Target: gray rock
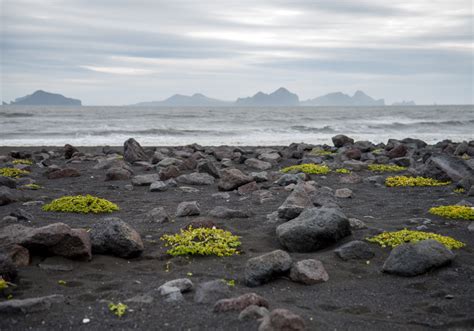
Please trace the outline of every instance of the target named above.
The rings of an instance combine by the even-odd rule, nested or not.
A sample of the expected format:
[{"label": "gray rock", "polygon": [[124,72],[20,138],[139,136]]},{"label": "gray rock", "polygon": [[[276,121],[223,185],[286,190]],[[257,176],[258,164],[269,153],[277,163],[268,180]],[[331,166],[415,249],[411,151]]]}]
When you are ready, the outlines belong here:
[{"label": "gray rock", "polygon": [[175,302],[184,300],[184,298],[179,288],[175,287],[165,286],[160,286],[159,291],[160,295],[164,297],[166,302]]},{"label": "gray rock", "polygon": [[305,180],[306,175],[304,173],[294,174],[288,173],[290,174],[283,174],[275,183],[280,186],[286,186],[292,184],[296,184],[300,182]]},{"label": "gray rock", "polygon": [[303,318],[286,309],[274,309],[270,314],[264,317],[257,331],[300,331],[305,330],[305,323]]},{"label": "gray rock", "polygon": [[326,187],[322,187],[317,189],[313,192],[310,194],[310,198],[313,205],[313,206],[318,207],[322,207],[339,209],[340,208],[337,202],[333,192],[330,188]]},{"label": "gray rock", "polygon": [[384,185],[385,181],[385,178],[383,176],[377,175],[375,176],[370,176],[366,178],[363,180],[364,182],[373,184]]},{"label": "gray rock", "polygon": [[158,207],[154,208],[145,215],[146,220],[150,222],[159,223],[165,223],[170,221],[170,217],[168,213],[166,211],[164,207]]},{"label": "gray rock", "polygon": [[359,230],[367,228],[367,225],[362,221],[356,218],[349,218],[349,220],[350,226],[352,230]]},{"label": "gray rock", "polygon": [[20,313],[27,314],[47,310],[51,308],[54,304],[58,304],[63,303],[65,299],[63,295],[51,295],[49,296],[39,297],[35,298],[21,299],[14,299],[0,302],[0,314],[11,314]]},{"label": "gray rock", "polygon": [[5,186],[12,189],[16,188],[16,181],[10,177],[0,176],[0,187]]},{"label": "gray rock", "polygon": [[248,320],[257,320],[262,318],[268,315],[269,313],[268,309],[264,307],[255,305],[250,305],[240,312],[238,319],[241,321]]},{"label": "gray rock", "polygon": [[197,171],[201,173],[206,173],[214,177],[215,178],[219,178],[220,176],[219,170],[216,167],[212,161],[205,159],[201,160],[200,160],[197,165]]},{"label": "gray rock", "polygon": [[111,167],[113,168],[109,168],[106,172],[106,176],[105,181],[109,181],[126,180],[130,179],[133,173],[128,170],[128,169],[121,167]]},{"label": "gray rock", "polygon": [[368,243],[361,241],[355,240],[357,241],[352,241],[345,244],[341,246],[334,250],[335,254],[343,260],[351,260],[356,259],[369,260],[375,256],[375,253],[372,247]]},{"label": "gray rock", "polygon": [[10,213],[10,216],[14,217],[18,220],[21,221],[27,221],[29,222],[33,220],[34,219],[33,215],[26,211],[26,210],[20,208]]},{"label": "gray rock", "polygon": [[286,248],[290,251],[301,252],[312,252],[329,246],[337,242],[341,239],[351,234],[350,225],[349,221],[343,213],[335,208],[309,208],[304,211],[296,218],[286,223],[279,225],[276,230],[277,237],[282,246]]},{"label": "gray rock", "polygon": [[335,192],[335,197],[338,198],[352,198],[353,191],[348,188],[340,188],[342,189],[337,189]]},{"label": "gray rock", "polygon": [[150,184],[149,192],[163,192],[167,190],[168,190],[169,186],[167,182],[165,181],[157,181]]},{"label": "gray rock", "polygon": [[293,264],[290,271],[290,280],[308,285],[329,281],[329,276],[323,265],[321,261],[313,259],[308,259],[299,261]]},{"label": "gray rock", "polygon": [[224,191],[230,191],[238,188],[238,187],[253,181],[252,177],[245,174],[239,170],[235,168],[228,168],[221,171],[221,177],[218,183],[219,190]]},{"label": "gray rock", "polygon": [[264,161],[254,158],[250,158],[245,161],[244,164],[251,168],[259,170],[267,170],[271,168],[272,166],[272,164],[268,162]]},{"label": "gray rock", "polygon": [[460,180],[466,177],[469,178],[474,178],[474,170],[470,168],[468,164],[464,160],[444,154],[439,155],[433,155],[426,161],[424,166],[420,169],[420,173],[422,176],[434,178],[441,180],[451,180],[455,182]]},{"label": "gray rock", "polygon": [[148,156],[140,145],[135,139],[131,138],[130,138],[124,142],[124,160],[131,163],[138,161],[148,161]]},{"label": "gray rock", "polygon": [[158,162],[158,166],[166,168],[166,167],[171,166],[179,166],[184,162],[181,160],[176,158],[172,158],[168,157]]},{"label": "gray rock", "polygon": [[0,206],[6,205],[17,201],[18,200],[16,196],[12,190],[8,187],[4,186],[0,186]]},{"label": "gray rock", "polygon": [[18,268],[15,264],[10,255],[3,251],[3,248],[1,252],[0,250],[0,277],[1,277],[5,280],[10,281],[14,281],[16,278],[18,274]]},{"label": "gray rock", "polygon": [[281,159],[281,155],[279,153],[275,152],[272,152],[268,153],[264,153],[259,155],[258,158],[259,159],[266,162],[273,164],[277,164]]},{"label": "gray rock", "polygon": [[252,177],[255,182],[259,183],[263,182],[268,181],[268,173],[265,171],[261,171],[263,172],[251,172],[250,175]]},{"label": "gray rock", "polygon": [[195,292],[194,301],[198,303],[214,303],[220,299],[227,298],[231,296],[231,292],[230,288],[225,281],[219,279],[217,280],[205,282],[198,285]]},{"label": "gray rock", "polygon": [[152,184],[153,182],[160,181],[160,175],[155,173],[153,174],[137,175],[132,178],[132,185],[137,186],[148,186]]},{"label": "gray rock", "polygon": [[267,300],[255,293],[246,293],[240,296],[226,299],[222,299],[216,302],[213,308],[214,312],[241,311],[247,307],[252,305],[261,306],[268,308],[269,304]]},{"label": "gray rock", "polygon": [[182,279],[177,279],[169,281],[165,283],[157,289],[160,291],[160,288],[165,287],[172,287],[177,288],[183,293],[187,292],[192,291],[193,287],[194,287],[193,283],[190,279],[186,278],[180,278]]},{"label": "gray rock", "polygon": [[215,179],[214,177],[207,173],[203,173],[195,172],[194,173],[181,175],[176,178],[177,182],[189,185],[211,185],[214,183]]},{"label": "gray rock", "polygon": [[350,145],[354,143],[354,139],[347,137],[349,136],[341,135],[337,135],[333,137],[332,136],[332,141],[335,147],[339,148],[344,146],[346,145]]},{"label": "gray rock", "polygon": [[253,287],[261,285],[268,282],[274,278],[286,273],[290,270],[293,261],[287,252],[280,250],[276,250],[269,253],[249,259],[246,264],[245,269],[245,281],[247,286]]},{"label": "gray rock", "polygon": [[117,217],[109,217],[98,221],[92,225],[90,233],[92,244],[92,251],[96,254],[109,254],[124,258],[131,258],[140,255],[144,249],[143,243],[140,235],[129,225]]},{"label": "gray rock", "polygon": [[66,144],[64,147],[64,155],[65,159],[71,159],[74,153],[80,152],[76,148],[69,144]]},{"label": "gray rock", "polygon": [[199,205],[197,201],[192,201],[188,202],[182,202],[178,205],[176,213],[177,218],[178,217],[193,216],[199,215],[200,213],[200,209]]},{"label": "gray rock", "polygon": [[225,207],[221,206],[217,206],[209,212],[209,215],[216,218],[226,219],[237,218],[248,218],[249,214],[246,212],[239,210],[232,209]]},{"label": "gray rock", "polygon": [[451,263],[455,256],[451,251],[442,244],[434,240],[425,240],[415,243],[409,243],[400,245],[394,248],[385,262],[382,270],[387,273],[390,273],[402,276],[416,276],[427,272],[432,269],[441,267]]},{"label": "gray rock", "polygon": [[474,232],[474,222],[470,222],[470,223],[467,228],[468,231],[470,232]]},{"label": "gray rock", "polygon": [[301,214],[301,212],[305,209],[313,206],[313,204],[305,189],[304,185],[299,184],[295,187],[293,191],[278,209],[278,216],[283,219],[288,220],[294,219],[296,217]]}]

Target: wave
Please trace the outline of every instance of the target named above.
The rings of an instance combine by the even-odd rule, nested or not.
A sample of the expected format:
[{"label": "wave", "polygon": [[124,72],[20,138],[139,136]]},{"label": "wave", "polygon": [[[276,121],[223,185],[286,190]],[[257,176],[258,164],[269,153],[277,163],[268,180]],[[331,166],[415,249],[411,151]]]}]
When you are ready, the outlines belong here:
[{"label": "wave", "polygon": [[329,126],[325,126],[321,128],[315,127],[310,127],[302,125],[297,125],[295,126],[291,126],[290,129],[295,131],[309,133],[336,133],[336,130]]},{"label": "wave", "polygon": [[409,123],[399,123],[399,122],[379,124],[372,125],[368,125],[368,128],[373,129],[379,129],[404,130],[414,128],[426,128],[428,127],[439,128],[456,127],[454,128],[468,127],[472,128],[474,124],[474,120],[469,120],[465,121],[459,120],[452,120],[448,121],[441,121],[437,122],[433,121],[424,121]]}]

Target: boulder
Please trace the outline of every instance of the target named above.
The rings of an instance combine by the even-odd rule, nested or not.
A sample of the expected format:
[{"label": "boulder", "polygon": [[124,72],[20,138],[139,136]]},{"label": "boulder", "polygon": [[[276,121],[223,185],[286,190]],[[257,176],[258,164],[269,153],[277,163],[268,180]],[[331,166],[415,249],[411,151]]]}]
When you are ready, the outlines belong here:
[{"label": "boulder", "polygon": [[189,292],[193,290],[194,286],[192,281],[190,279],[186,278],[182,278],[180,279],[175,279],[167,282],[160,286],[158,289],[161,293],[161,289],[165,287],[174,288],[178,288],[181,293]]},{"label": "boulder", "polygon": [[251,305],[261,306],[268,308],[269,304],[267,300],[255,293],[246,293],[238,297],[235,297],[227,299],[222,299],[216,302],[213,308],[214,312],[241,311]]},{"label": "boulder", "polygon": [[196,216],[200,214],[200,209],[199,205],[197,201],[192,201],[188,202],[182,202],[178,205],[176,213],[177,218],[178,217],[193,216]]},{"label": "boulder", "polygon": [[214,303],[221,299],[230,297],[231,293],[230,287],[228,285],[224,280],[218,279],[219,280],[207,281],[209,282],[200,283],[196,288],[194,299],[195,303],[206,303],[204,304]]},{"label": "boulder", "polygon": [[335,147],[339,148],[344,146],[346,145],[350,145],[354,143],[354,139],[348,137],[344,135],[337,135],[333,137],[332,136],[332,141]]},{"label": "boulder", "polygon": [[352,198],[352,193],[354,192],[348,188],[340,188],[342,189],[337,189],[334,194],[336,198]]},{"label": "boulder", "polygon": [[406,155],[408,151],[407,147],[403,144],[399,144],[390,150],[387,154],[387,156],[391,159],[400,158],[406,156]]},{"label": "boulder", "polygon": [[80,172],[77,170],[73,168],[63,168],[65,169],[61,169],[48,173],[47,178],[50,179],[70,178],[71,177],[78,177],[80,176]]},{"label": "boulder", "polygon": [[211,185],[214,183],[215,179],[214,177],[207,173],[193,172],[195,173],[181,175],[176,178],[177,182],[189,185]]},{"label": "boulder", "polygon": [[451,251],[442,244],[437,241],[431,239],[417,242],[418,243],[409,243],[400,245],[394,248],[385,262],[382,269],[384,272],[408,277],[415,276],[428,272],[429,270],[441,267],[451,263],[455,256]]},{"label": "boulder", "polygon": [[292,192],[278,209],[278,216],[283,219],[288,220],[294,219],[296,217],[301,214],[304,209],[309,208],[313,206],[312,202],[305,189],[304,185],[301,184],[296,186]]},{"label": "boulder", "polygon": [[269,312],[267,308],[260,306],[254,305],[250,305],[241,311],[239,315],[238,319],[242,321],[245,320],[258,320],[264,317],[269,314]]},{"label": "boulder", "polygon": [[200,173],[206,173],[214,177],[215,178],[219,178],[220,176],[219,170],[216,167],[212,161],[205,159],[201,160],[200,160],[197,165],[197,171]]},{"label": "boulder", "polygon": [[259,188],[256,182],[254,181],[248,183],[238,187],[237,192],[238,190],[238,194],[243,195],[248,194],[252,192],[257,191]]},{"label": "boulder", "polygon": [[71,159],[74,153],[79,152],[76,148],[69,144],[66,144],[64,147],[64,155],[65,159]]},{"label": "boulder", "polygon": [[168,167],[160,169],[159,174],[159,178],[164,181],[165,180],[167,180],[178,177],[180,175],[180,171],[177,166],[172,165],[168,166]]},{"label": "boulder", "polygon": [[352,241],[345,244],[339,247],[334,251],[337,256],[343,260],[352,260],[356,259],[369,260],[375,256],[375,253],[371,245],[363,241],[355,240],[357,241]]},{"label": "boulder", "polygon": [[217,218],[225,219],[240,218],[247,218],[250,216],[247,212],[239,210],[231,209],[226,207],[220,206],[213,208],[209,213],[210,216]]},{"label": "boulder", "polygon": [[329,277],[321,261],[313,259],[308,259],[299,261],[293,264],[290,271],[290,280],[308,285],[310,285],[328,281]]},{"label": "boulder", "polygon": [[157,223],[165,223],[170,221],[170,217],[164,207],[156,207],[151,210],[145,215],[145,219],[150,222]]},{"label": "boulder", "polygon": [[[271,152],[267,153],[263,153],[258,156],[258,159],[271,164],[276,164],[281,161],[281,156],[279,153],[275,152]],[[266,169],[261,169],[264,170]]]},{"label": "boulder", "polygon": [[286,273],[290,270],[293,261],[287,252],[280,250],[276,250],[269,253],[249,259],[246,264],[245,269],[245,282],[247,286],[252,287],[258,286],[268,282],[274,278]]},{"label": "boulder", "polygon": [[264,317],[257,331],[298,331],[305,330],[305,323],[303,318],[290,311],[286,309],[274,309],[270,314]]},{"label": "boulder", "polygon": [[251,159],[247,159],[244,163],[246,165],[250,168],[258,170],[267,170],[271,168],[272,166],[272,164],[268,162],[264,161],[254,158],[249,158]]},{"label": "boulder", "polygon": [[110,167],[106,172],[106,176],[105,181],[106,181],[126,180],[130,179],[133,174],[133,173],[128,170],[128,169],[121,167]]},{"label": "boulder", "polygon": [[18,266],[13,262],[11,258],[7,253],[2,250],[0,253],[0,277],[7,281],[14,281],[16,278],[18,274]]},{"label": "boulder", "polygon": [[296,174],[285,174],[280,177],[275,183],[280,186],[286,186],[292,184],[296,184],[300,182],[305,180],[306,176],[304,173],[300,173]]},{"label": "boulder", "polygon": [[361,151],[357,148],[348,148],[344,153],[344,154],[348,159],[355,160],[360,160],[362,155]]},{"label": "boulder", "polygon": [[131,138],[130,138],[124,142],[124,160],[131,163],[138,161],[148,161],[149,157],[141,146],[135,139]]},{"label": "boulder", "polygon": [[426,161],[424,166],[420,169],[420,173],[422,176],[429,177],[441,180],[450,180],[456,182],[466,177],[469,178],[474,178],[474,170],[462,159],[443,154],[439,155],[433,155]]},{"label": "boulder", "polygon": [[4,186],[0,186],[0,206],[3,206],[17,201],[18,200],[13,190],[8,187]]},{"label": "boulder", "polygon": [[144,175],[137,175],[132,178],[132,185],[137,186],[148,186],[152,184],[152,183],[160,180],[160,175],[158,174],[146,174]]},{"label": "boulder", "polygon": [[276,230],[277,237],[281,245],[290,251],[299,252],[312,252],[329,246],[337,242],[341,239],[351,234],[350,225],[349,221],[341,211],[333,208],[321,207],[323,208],[310,208],[305,210],[296,218],[288,222],[279,225]]},{"label": "boulder", "polygon": [[143,243],[140,235],[130,226],[119,218],[115,217],[109,217],[102,219],[92,225],[90,232],[93,253],[98,254],[108,254],[124,258],[131,258],[140,255],[144,249]]},{"label": "boulder", "polygon": [[252,177],[245,174],[239,170],[235,168],[228,168],[221,171],[221,176],[218,185],[219,190],[224,191],[230,191],[238,188],[238,187],[253,181]]}]

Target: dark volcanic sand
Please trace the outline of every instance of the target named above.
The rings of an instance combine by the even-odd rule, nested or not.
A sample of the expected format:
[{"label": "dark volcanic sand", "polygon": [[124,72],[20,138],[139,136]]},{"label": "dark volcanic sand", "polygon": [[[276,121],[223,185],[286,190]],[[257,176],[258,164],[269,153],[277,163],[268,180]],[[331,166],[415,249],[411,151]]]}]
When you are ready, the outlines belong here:
[{"label": "dark volcanic sand", "polygon": [[[65,304],[53,305],[50,310],[26,315],[3,315],[0,319],[0,330],[41,329],[45,330],[72,329],[97,330],[115,329],[196,330],[256,330],[259,324],[255,321],[238,321],[238,312],[214,313],[211,305],[193,303],[193,292],[185,294],[183,302],[173,304],[164,302],[156,292],[157,288],[168,280],[186,277],[189,271],[194,284],[216,279],[236,279],[236,285],[232,290],[235,296],[248,292],[256,292],[270,301],[270,309],[286,308],[303,317],[309,330],[323,329],[354,330],[413,330],[433,328],[444,329],[451,328],[474,329],[474,235],[466,230],[470,221],[447,220],[427,213],[430,207],[440,204],[455,204],[467,196],[453,193],[453,186],[426,188],[388,188],[366,183],[352,184],[341,184],[338,179],[344,175],[333,173],[326,176],[311,176],[317,183],[334,189],[348,187],[355,193],[353,199],[338,199],[345,215],[363,220],[370,228],[393,230],[405,228],[414,229],[422,223],[410,224],[409,218],[429,218],[428,230],[453,237],[464,242],[467,246],[455,252],[457,256],[452,265],[421,276],[407,278],[381,273],[381,266],[391,250],[374,245],[377,254],[368,264],[364,261],[341,261],[332,251],[345,242],[366,237],[375,230],[354,230],[352,235],[336,245],[314,253],[291,253],[293,260],[314,258],[322,261],[330,277],[328,282],[311,286],[300,285],[287,279],[279,279],[259,287],[249,288],[242,283],[246,259],[280,248],[275,235],[276,224],[267,221],[266,215],[275,211],[290,193],[281,188],[273,191],[275,200],[260,205],[251,198],[230,191],[230,202],[214,198],[210,195],[217,192],[217,184],[210,186],[196,186],[200,193],[183,193],[179,188],[172,188],[165,192],[149,192],[147,187],[135,187],[132,192],[124,188],[130,181],[104,182],[105,170],[92,170],[96,162],[86,161],[80,164],[69,164],[81,172],[82,177],[47,180],[42,174],[44,170],[34,166],[32,176],[45,189],[27,192],[36,200],[47,201],[64,195],[91,194],[108,199],[118,204],[121,210],[112,214],[123,219],[137,230],[144,240],[145,250],[142,257],[131,260],[95,255],[91,262],[71,262],[75,268],[69,272],[47,271],[37,267],[43,258],[34,257],[30,266],[21,269],[18,287],[13,294],[16,299],[62,294],[67,298]],[[206,216],[211,209],[219,205],[251,211],[255,215],[248,219],[214,220],[217,224],[241,237],[243,255],[222,258],[214,257],[166,258],[159,237],[165,233],[174,233],[194,217],[177,218],[172,222],[159,225],[147,222],[142,216],[154,207],[163,206],[173,216],[179,202],[197,200],[201,207],[201,216]],[[24,207],[19,202],[0,207],[0,219],[21,207],[34,215],[34,220],[27,225],[38,227],[57,222],[63,222],[73,227],[86,227],[104,215],[83,215],[43,212],[39,206]],[[107,302],[125,302],[128,298],[150,293],[155,299],[152,304],[127,303],[130,311],[120,319],[109,312]],[[12,150],[37,150],[33,148],[2,147],[0,156]],[[100,152],[99,148],[78,148],[84,152]],[[151,173],[134,166],[136,174]],[[372,176],[368,171],[357,172],[363,177]],[[52,162],[64,166],[64,159],[56,159]],[[290,162],[285,161],[270,170],[276,170]],[[57,280],[66,280],[67,286],[60,286]],[[88,324],[81,324],[84,317],[92,321]],[[236,166],[249,172],[242,164]],[[165,270],[169,261],[169,273]]]}]

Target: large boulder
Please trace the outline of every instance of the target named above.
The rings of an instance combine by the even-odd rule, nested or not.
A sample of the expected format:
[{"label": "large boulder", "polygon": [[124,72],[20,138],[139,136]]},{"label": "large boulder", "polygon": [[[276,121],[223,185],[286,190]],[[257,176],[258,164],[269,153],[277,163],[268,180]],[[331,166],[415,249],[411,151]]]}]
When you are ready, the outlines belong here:
[{"label": "large boulder", "polygon": [[415,243],[409,243],[400,245],[394,248],[382,267],[384,272],[404,276],[414,276],[422,274],[432,269],[441,267],[451,263],[455,256],[451,251],[442,244],[437,241],[431,239],[429,240],[425,240]]},{"label": "large boulder", "polygon": [[130,138],[124,142],[124,157],[125,161],[132,163],[138,161],[148,161],[148,157],[147,155],[141,146],[135,139],[131,138]]},{"label": "large boulder", "polygon": [[218,183],[218,189],[222,191],[231,191],[238,188],[238,187],[253,181],[252,177],[245,174],[239,170],[235,168],[229,168],[221,171],[221,177]]},{"label": "large boulder", "polygon": [[89,234],[86,230],[80,229],[73,229],[63,223],[55,223],[39,228],[33,228],[24,226],[17,224],[11,225],[3,228],[0,234],[0,241],[4,241],[5,243],[18,244],[28,249],[32,255],[39,254],[51,254],[73,259],[78,259],[87,260],[91,259],[91,243]]},{"label": "large boulder", "polygon": [[344,135],[337,135],[333,137],[332,136],[332,141],[335,147],[339,148],[344,146],[346,145],[350,145],[354,143],[354,139],[348,137]]},{"label": "large boulder", "polygon": [[135,257],[141,254],[144,249],[143,243],[139,234],[130,226],[119,218],[115,217],[109,217],[98,221],[92,225],[90,232],[93,253],[100,254],[108,254],[124,258],[128,258]]},{"label": "large boulder", "polygon": [[304,211],[296,218],[288,222],[279,225],[276,230],[277,237],[282,246],[286,248],[290,251],[299,252],[310,252],[319,250],[335,243],[341,239],[351,234],[350,225],[349,221],[343,213],[338,209],[322,207],[324,208],[309,208]]},{"label": "large boulder", "polygon": [[292,192],[278,209],[278,216],[283,219],[288,220],[294,219],[296,217],[301,214],[304,209],[309,208],[313,206],[312,202],[305,189],[304,184],[298,184]]},{"label": "large boulder", "polygon": [[474,170],[462,159],[443,154],[439,155],[433,155],[426,161],[424,166],[420,169],[420,173],[422,176],[434,178],[441,180],[451,180],[455,182],[460,180],[464,178],[474,178]]},{"label": "large boulder", "polygon": [[246,264],[245,269],[245,281],[247,286],[252,287],[258,286],[268,282],[274,278],[286,273],[290,270],[293,261],[287,252],[280,250],[276,250],[269,253],[249,259]]},{"label": "large boulder", "polygon": [[197,201],[189,201],[185,202],[181,202],[177,207],[176,215],[177,217],[196,216],[200,214],[200,209],[199,205]]},{"label": "large boulder", "polygon": [[206,173],[216,178],[218,178],[221,176],[220,175],[219,171],[211,160],[203,159],[199,161],[197,165],[197,171],[201,173]]},{"label": "large boulder", "polygon": [[64,155],[65,159],[71,159],[74,153],[79,152],[76,148],[69,144],[66,144],[64,147]]}]

